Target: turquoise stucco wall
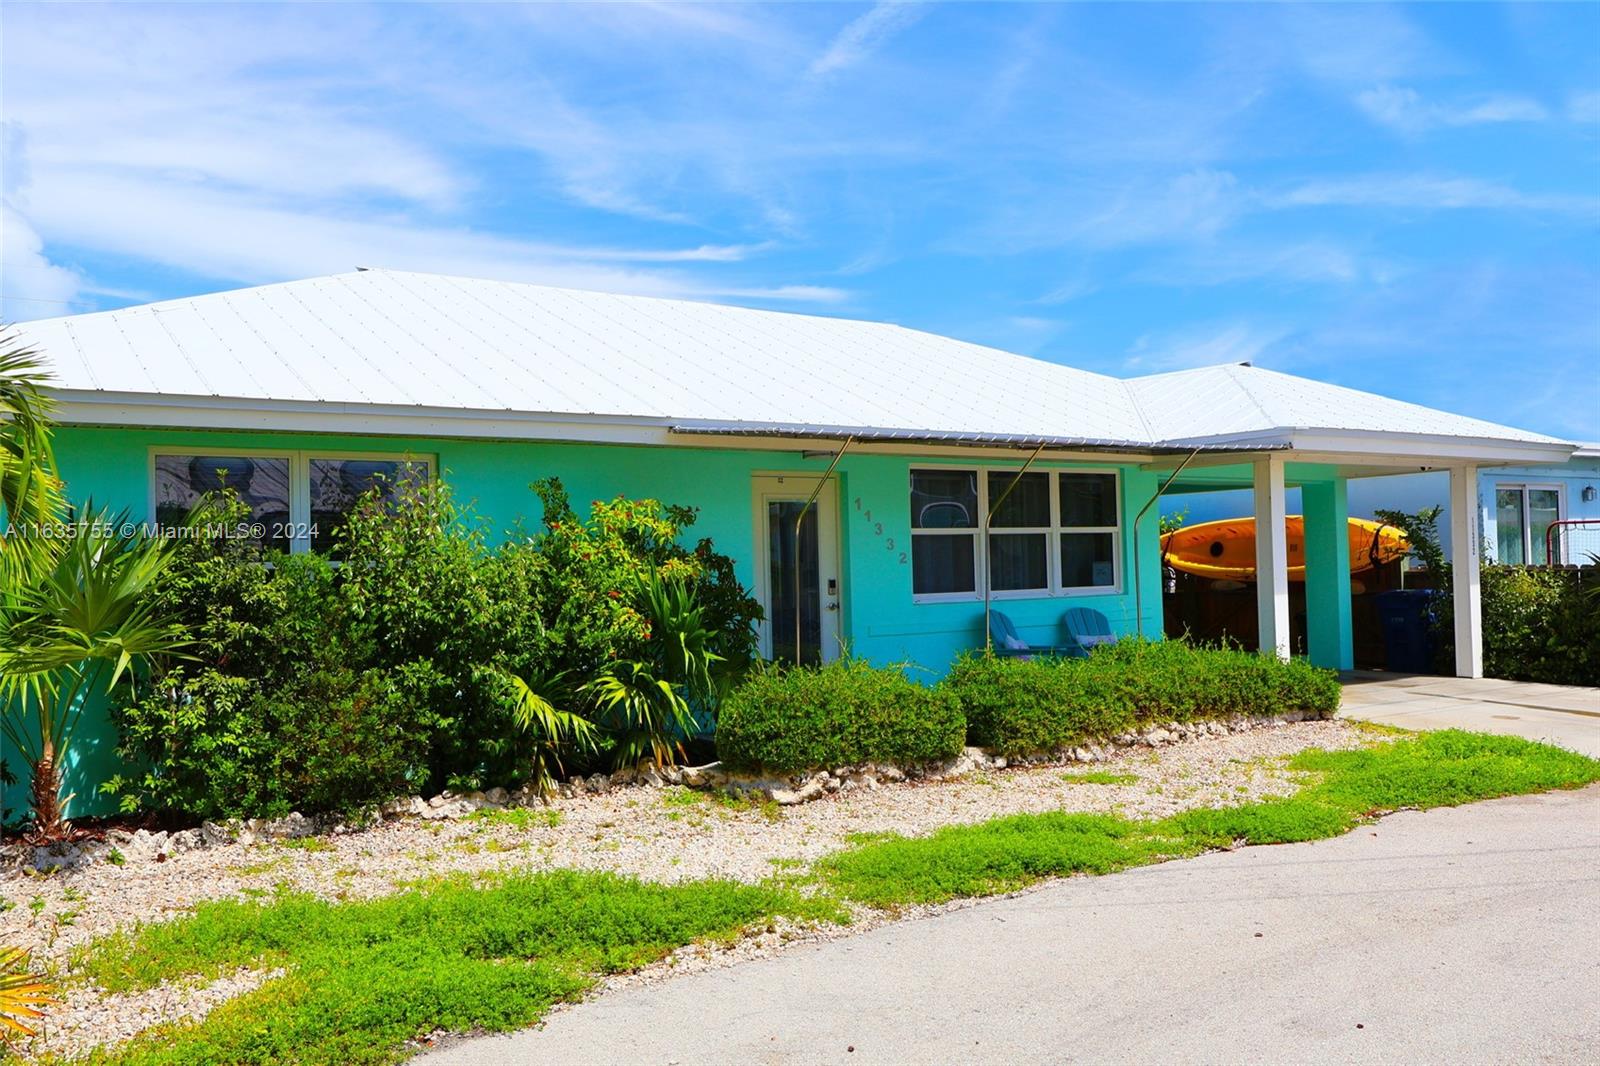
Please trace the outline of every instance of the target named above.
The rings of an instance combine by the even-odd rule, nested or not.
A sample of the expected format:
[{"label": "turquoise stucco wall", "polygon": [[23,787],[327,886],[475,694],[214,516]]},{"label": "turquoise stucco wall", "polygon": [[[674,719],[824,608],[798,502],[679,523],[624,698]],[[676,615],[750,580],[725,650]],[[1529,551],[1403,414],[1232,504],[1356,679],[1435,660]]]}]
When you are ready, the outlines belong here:
[{"label": "turquoise stucco wall", "polygon": [[[589,501],[621,494],[695,506],[701,513],[690,537],[710,536],[720,550],[736,558],[741,582],[754,585],[755,531],[752,527],[751,477],[757,473],[825,470],[828,454],[776,451],[277,433],[63,427],[56,436],[57,456],[72,499],[150,519],[150,450],[246,449],[409,453],[432,456],[460,502],[484,520],[494,541],[519,523],[537,527],[541,508],[528,483],[551,474],[562,478],[579,513],[586,513]],[[925,681],[940,676],[957,653],[983,643],[982,602],[913,603],[910,564],[900,560],[910,546],[909,469],[914,465],[1017,466],[1020,462],[931,459],[859,453],[846,455],[838,466],[843,635],[851,654],[879,663],[908,662]],[[1122,472],[1122,587],[1112,594],[997,600],[1030,643],[1058,643],[1064,609],[1085,603],[1103,611],[1120,633],[1135,630],[1134,557],[1141,550],[1145,635],[1159,638],[1162,627],[1156,511],[1152,508],[1134,545],[1132,520],[1159,485],[1157,476],[1129,466],[1104,465]],[[114,731],[101,709],[87,710],[69,774],[78,814],[107,808],[96,786],[117,769]],[[20,794],[8,789],[6,806],[19,806]],[[1062,464],[1037,464],[1035,469],[1055,469]]]}]

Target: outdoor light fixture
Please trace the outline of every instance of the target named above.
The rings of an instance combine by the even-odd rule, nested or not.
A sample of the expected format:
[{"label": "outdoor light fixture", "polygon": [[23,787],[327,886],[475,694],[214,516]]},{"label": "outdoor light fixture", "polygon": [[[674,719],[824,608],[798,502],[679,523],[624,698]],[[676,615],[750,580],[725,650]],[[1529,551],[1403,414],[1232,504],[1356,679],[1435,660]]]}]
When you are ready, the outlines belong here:
[{"label": "outdoor light fixture", "polygon": [[1593,502],[1596,500],[1597,492],[1596,486],[1589,485],[1582,488],[1581,497],[1584,502]]}]

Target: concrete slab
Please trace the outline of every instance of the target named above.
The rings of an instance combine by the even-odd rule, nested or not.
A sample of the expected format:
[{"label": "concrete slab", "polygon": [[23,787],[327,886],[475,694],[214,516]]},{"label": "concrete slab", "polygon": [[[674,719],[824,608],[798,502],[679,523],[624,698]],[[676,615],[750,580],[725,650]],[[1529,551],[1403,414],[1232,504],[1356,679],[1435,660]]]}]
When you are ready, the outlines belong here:
[{"label": "concrete slab", "polygon": [[1354,671],[1343,676],[1345,682],[1341,716],[1417,730],[1455,728],[1517,736],[1554,744],[1600,758],[1600,688],[1565,686],[1487,679],[1450,678]]}]

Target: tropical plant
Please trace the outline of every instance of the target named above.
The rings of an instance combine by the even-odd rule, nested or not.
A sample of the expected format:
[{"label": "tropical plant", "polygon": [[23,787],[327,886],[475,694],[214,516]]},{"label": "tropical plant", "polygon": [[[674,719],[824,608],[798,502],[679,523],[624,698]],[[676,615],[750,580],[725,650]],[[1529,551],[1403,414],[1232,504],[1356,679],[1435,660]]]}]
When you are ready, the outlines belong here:
[{"label": "tropical plant", "polygon": [[42,1007],[55,1003],[52,985],[41,976],[30,972],[27,952],[18,947],[0,946],[0,1040],[8,1044],[15,1038],[25,1038],[35,1034],[29,1022],[45,1017]]},{"label": "tropical plant", "polygon": [[718,633],[705,624],[706,609],[698,600],[695,587],[681,577],[665,578],[653,571],[642,580],[639,594],[648,624],[647,651],[658,674],[670,683],[682,686],[691,698],[709,698],[713,692],[712,666],[724,658],[711,649]]},{"label": "tropical plant", "polygon": [[555,776],[562,771],[561,755],[568,750],[582,755],[595,749],[597,734],[595,726],[580,715],[558,707],[557,703],[565,703],[569,691],[561,676],[528,679],[507,670],[499,674],[511,688],[513,696],[513,718],[519,727],[534,738],[530,781],[541,796],[548,797],[554,790]]},{"label": "tropical plant", "polygon": [[1437,588],[1444,589],[1448,584],[1448,570],[1438,528],[1438,521],[1443,509],[1436,505],[1415,513],[1386,509],[1376,509],[1373,514],[1384,524],[1398,528],[1404,532],[1409,546],[1407,557],[1416,559],[1427,572]]},{"label": "tropical plant", "polygon": [[31,771],[35,833],[48,839],[65,833],[63,810],[72,797],[62,797],[62,768],[87,700],[114,688],[135,666],[158,654],[176,652],[189,642],[185,630],[151,602],[150,589],[172,561],[171,542],[153,537],[121,515],[90,511],[90,517],[69,526],[50,562],[17,588],[8,588],[0,598],[0,702],[7,710],[0,720],[7,743],[20,752]]},{"label": "tropical plant", "polygon": [[582,693],[592,705],[594,722],[606,732],[610,740],[613,765],[619,768],[635,766],[647,761],[659,766],[670,765],[684,755],[683,741],[697,730],[691,706],[671,682],[657,675],[650,664],[636,661],[622,661],[608,666],[601,674],[583,686]]},{"label": "tropical plant", "polygon": [[51,447],[49,413],[52,404],[43,390],[45,378],[44,365],[34,351],[21,344],[14,334],[0,331],[0,513],[0,589],[15,588],[48,560],[52,544],[45,532],[63,512],[61,489]]}]

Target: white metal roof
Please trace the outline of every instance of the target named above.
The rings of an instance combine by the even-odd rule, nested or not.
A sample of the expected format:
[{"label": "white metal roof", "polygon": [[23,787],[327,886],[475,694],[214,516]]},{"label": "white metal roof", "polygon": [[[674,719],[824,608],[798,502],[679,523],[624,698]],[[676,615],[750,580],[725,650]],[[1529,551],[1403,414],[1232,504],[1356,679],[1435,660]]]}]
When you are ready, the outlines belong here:
[{"label": "white metal roof", "polygon": [[1285,435],[1294,431],[1322,431],[1336,433],[1390,433],[1419,436],[1550,443],[1554,438],[1357,390],[1243,364],[1228,364],[1133,378],[1128,383],[1143,414],[1165,441],[1204,441],[1219,438],[1238,439],[1252,436]]},{"label": "white metal roof", "polygon": [[122,404],[120,420],[136,422],[155,405],[222,412],[209,425],[232,426],[249,410],[261,426],[268,410],[403,412],[460,423],[463,417],[524,416],[572,421],[627,420],[692,432],[1012,443],[1038,442],[1144,450],[1195,446],[1290,447],[1294,430],[1367,431],[1563,447],[1551,438],[1274,372],[1244,367],[1214,367],[1127,381],[889,324],[390,270],[366,270],[22,324],[19,332],[53,362],[68,418],[93,402]]}]

